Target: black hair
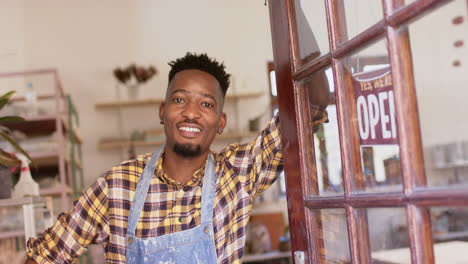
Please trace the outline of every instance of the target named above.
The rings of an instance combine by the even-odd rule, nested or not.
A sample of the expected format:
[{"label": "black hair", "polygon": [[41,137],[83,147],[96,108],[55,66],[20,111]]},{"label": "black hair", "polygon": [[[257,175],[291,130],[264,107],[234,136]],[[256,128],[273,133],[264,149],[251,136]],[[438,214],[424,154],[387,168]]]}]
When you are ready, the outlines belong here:
[{"label": "black hair", "polygon": [[206,72],[216,78],[219,83],[224,96],[225,96],[230,83],[229,79],[231,75],[226,72],[224,63],[220,63],[215,59],[208,57],[207,53],[199,54],[187,52],[185,56],[177,59],[168,63],[171,68],[168,78],[170,83],[176,73],[185,70],[194,69]]}]

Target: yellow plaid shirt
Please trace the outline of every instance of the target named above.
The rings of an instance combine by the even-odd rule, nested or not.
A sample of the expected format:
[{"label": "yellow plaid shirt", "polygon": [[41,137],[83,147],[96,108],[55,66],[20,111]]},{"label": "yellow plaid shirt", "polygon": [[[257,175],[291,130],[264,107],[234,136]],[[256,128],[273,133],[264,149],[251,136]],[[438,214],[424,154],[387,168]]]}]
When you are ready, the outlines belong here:
[{"label": "yellow plaid shirt", "polygon": [[[106,263],[126,263],[126,246],[127,219],[138,181],[152,154],[146,154],[112,168],[95,182],[75,203],[70,211],[60,214],[56,223],[37,238],[28,240],[28,256],[38,263],[71,263],[84,252],[89,244],[102,244],[105,249]],[[246,229],[250,214],[253,199],[269,187],[276,179],[283,169],[283,158],[279,133],[279,119],[276,115],[266,128],[249,144],[232,144],[219,153],[213,153],[216,165],[216,190],[213,220],[218,263],[241,263],[244,252]],[[201,196],[204,168],[197,169],[192,180],[183,186],[178,184],[164,174],[162,167],[162,157],[157,162],[156,168],[137,227],[136,237],[149,238],[189,229],[200,224],[201,218]]]}]

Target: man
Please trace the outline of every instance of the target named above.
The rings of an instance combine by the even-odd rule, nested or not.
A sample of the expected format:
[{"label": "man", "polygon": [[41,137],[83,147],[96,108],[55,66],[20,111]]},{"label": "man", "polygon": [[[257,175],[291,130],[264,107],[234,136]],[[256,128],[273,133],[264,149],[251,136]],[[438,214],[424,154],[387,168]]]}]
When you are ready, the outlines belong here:
[{"label": "man", "polygon": [[230,145],[218,154],[209,150],[216,134],[221,134],[226,125],[226,114],[222,111],[230,75],[225,72],[225,66],[203,54],[199,55],[187,53],[184,57],[169,63],[171,67],[165,102],[161,104],[159,111],[160,122],[164,125],[166,144],[151,155],[146,154],[112,168],[86,191],[69,212],[60,214],[57,222],[37,239],[28,241],[28,263],[69,263],[81,255],[89,244],[104,244],[106,263],[240,263],[244,254],[245,236],[253,199],[271,185],[282,171],[283,166],[278,117],[274,117],[267,127],[252,142],[243,145],[237,144]]}]

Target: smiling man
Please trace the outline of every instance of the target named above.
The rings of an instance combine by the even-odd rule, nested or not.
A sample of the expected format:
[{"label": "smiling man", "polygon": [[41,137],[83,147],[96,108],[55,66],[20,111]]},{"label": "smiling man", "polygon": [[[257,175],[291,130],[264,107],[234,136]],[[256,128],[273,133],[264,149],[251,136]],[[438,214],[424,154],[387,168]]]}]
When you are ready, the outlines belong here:
[{"label": "smiling man", "polygon": [[274,117],[265,129],[249,144],[231,144],[219,153],[211,151],[210,147],[217,134],[222,133],[227,121],[223,106],[230,75],[226,73],[224,65],[204,54],[199,55],[188,53],[183,57],[169,63],[171,67],[165,101],[160,107],[159,117],[166,133],[166,144],[151,154],[143,155],[112,168],[92,185],[74,205],[70,211],[60,214],[57,222],[37,239],[28,241],[28,263],[70,263],[84,253],[88,244],[103,244],[107,263],[241,263],[244,252],[246,229],[254,198],[274,182],[283,169],[283,158],[280,141],[278,116]]},{"label": "smiling man", "polygon": [[[225,93],[229,84],[229,76],[224,72],[213,73],[214,75],[199,69],[191,69],[190,63],[199,59],[195,56],[189,55],[182,59],[172,63],[173,69],[169,74],[170,81],[165,102],[161,104],[159,113],[161,121],[165,128],[166,142],[165,161],[163,165],[166,173],[179,183],[186,183],[192,179],[193,173],[196,169],[200,168],[205,161],[210,151],[210,146],[217,133],[221,134],[226,124],[226,114],[222,111]],[[207,63],[210,58],[202,56]],[[219,82],[215,76],[219,76]]]}]

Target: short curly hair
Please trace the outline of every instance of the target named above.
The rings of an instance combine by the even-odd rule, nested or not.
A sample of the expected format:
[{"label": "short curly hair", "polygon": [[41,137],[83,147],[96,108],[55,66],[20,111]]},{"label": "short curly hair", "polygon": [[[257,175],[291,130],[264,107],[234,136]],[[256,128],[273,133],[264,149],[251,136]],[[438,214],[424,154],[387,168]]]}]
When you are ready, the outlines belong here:
[{"label": "short curly hair", "polygon": [[206,72],[216,78],[219,83],[224,97],[230,84],[230,77],[231,75],[226,72],[224,63],[219,63],[216,59],[208,57],[207,53],[199,54],[187,52],[185,56],[177,59],[168,63],[171,68],[168,78],[170,83],[176,74],[177,73],[184,70],[194,69]]}]

